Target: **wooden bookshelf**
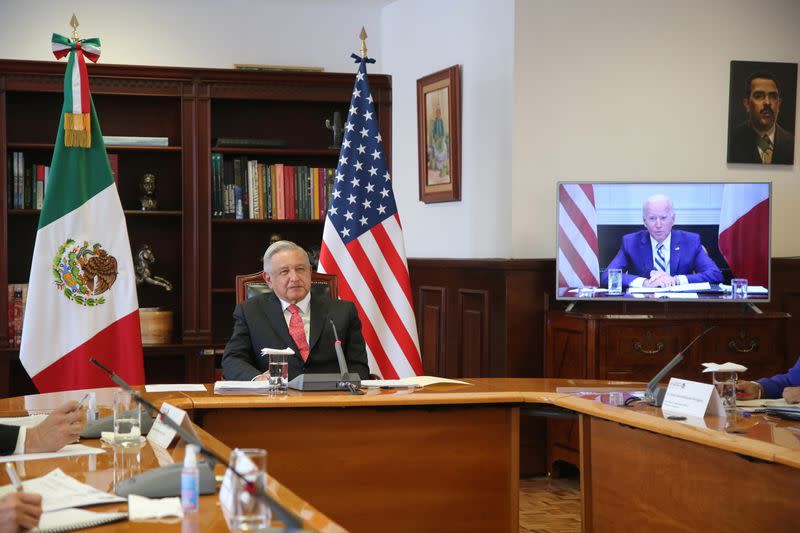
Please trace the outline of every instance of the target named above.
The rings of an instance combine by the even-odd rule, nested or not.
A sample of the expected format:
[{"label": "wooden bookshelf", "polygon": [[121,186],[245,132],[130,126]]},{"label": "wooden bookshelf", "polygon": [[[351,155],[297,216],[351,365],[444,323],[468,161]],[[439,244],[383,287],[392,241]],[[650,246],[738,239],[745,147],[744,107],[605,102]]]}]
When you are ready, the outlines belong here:
[{"label": "wooden bookshelf", "polygon": [[[144,347],[148,383],[213,380],[214,358],[198,354],[217,354],[231,333],[235,275],[260,270],[262,254],[273,233],[309,248],[320,247],[323,221],[291,220],[236,220],[212,217],[212,153],[220,153],[225,158],[243,156],[263,162],[335,168],[339,151],[330,148],[331,134],[324,123],[336,110],[347,114],[355,73],[276,72],[113,65],[88,66],[93,99],[104,135],[166,137],[169,146],[107,146],[108,154],[117,154],[119,170],[117,182],[134,255],[142,244],[150,244],[157,257],[153,272],[173,282],[173,292],[147,285],[138,289],[140,307],[164,307],[175,311],[174,335],[171,344]],[[0,372],[13,378],[0,381],[0,396],[25,394],[33,389],[18,363],[18,351],[8,344],[8,283],[27,283],[38,221],[39,209],[9,209],[8,186],[9,160],[13,152],[24,152],[25,164],[50,164],[63,100],[64,63],[4,60],[0,61],[0,174],[3,186],[0,195],[0,306]],[[372,74],[370,81],[388,159],[391,155],[391,77]],[[140,211],[139,180],[146,171],[156,174],[159,211]],[[280,138],[280,147],[215,147],[216,138]]]}]

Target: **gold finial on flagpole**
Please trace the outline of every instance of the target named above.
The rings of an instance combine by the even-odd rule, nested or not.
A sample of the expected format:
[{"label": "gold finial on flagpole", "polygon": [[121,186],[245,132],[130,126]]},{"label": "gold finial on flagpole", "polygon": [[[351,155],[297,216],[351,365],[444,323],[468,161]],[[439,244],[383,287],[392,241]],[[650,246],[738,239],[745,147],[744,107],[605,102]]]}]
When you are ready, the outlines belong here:
[{"label": "gold finial on flagpole", "polygon": [[363,58],[367,57],[367,51],[366,42],[367,34],[363,26],[362,26],[359,37],[361,40],[361,45],[360,49],[361,57]]},{"label": "gold finial on flagpole", "polygon": [[79,36],[77,30],[78,25],[79,27],[79,23],[77,18],[75,14],[73,12],[73,14],[70,21],[70,25],[73,29],[72,33],[72,37],[73,41],[77,42],[79,40]]}]

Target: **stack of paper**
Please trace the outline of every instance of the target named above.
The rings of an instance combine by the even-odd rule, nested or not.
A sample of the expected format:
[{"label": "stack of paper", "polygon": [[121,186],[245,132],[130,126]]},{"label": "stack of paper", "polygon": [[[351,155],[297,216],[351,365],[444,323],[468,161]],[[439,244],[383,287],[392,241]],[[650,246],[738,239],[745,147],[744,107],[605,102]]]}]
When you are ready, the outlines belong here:
[{"label": "stack of paper", "polygon": [[451,379],[432,376],[414,376],[393,380],[361,380],[362,387],[374,388],[377,387],[402,388],[412,388],[421,387],[438,384],[447,384],[472,385],[468,382]]},{"label": "stack of paper", "polygon": [[215,382],[214,389],[214,393],[249,393],[268,392],[270,388],[268,381],[263,380],[259,381],[234,381],[219,381]]}]

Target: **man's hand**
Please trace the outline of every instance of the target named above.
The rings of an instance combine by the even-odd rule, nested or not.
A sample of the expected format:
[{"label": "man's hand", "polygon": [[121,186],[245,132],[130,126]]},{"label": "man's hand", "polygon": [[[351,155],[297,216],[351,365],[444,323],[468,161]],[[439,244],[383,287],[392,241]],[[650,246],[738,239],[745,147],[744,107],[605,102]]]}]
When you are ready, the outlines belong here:
[{"label": "man's hand", "polygon": [[645,280],[643,283],[643,287],[669,287],[673,286],[677,284],[675,277],[670,276],[665,272],[656,270],[650,271],[650,278]]},{"label": "man's hand", "polygon": [[30,529],[37,526],[42,512],[42,496],[38,494],[19,492],[12,492],[0,498],[0,532],[4,533],[9,532],[16,532]]},{"label": "man's hand", "polygon": [[267,381],[269,378],[269,372],[267,371],[253,378],[253,381]]},{"label": "man's hand", "polygon": [[737,381],[736,385],[737,397],[739,399],[746,400],[763,398],[764,395],[762,386],[758,382],[748,381]]},{"label": "man's hand", "polygon": [[800,385],[795,387],[785,387],[783,391],[783,397],[786,401],[788,403],[792,404],[796,403],[800,403]]},{"label": "man's hand", "polygon": [[34,453],[58,451],[66,445],[77,441],[82,430],[85,420],[85,410],[80,407],[78,402],[72,401],[64,404],[52,412],[43,422],[27,430],[25,440],[25,453]]}]

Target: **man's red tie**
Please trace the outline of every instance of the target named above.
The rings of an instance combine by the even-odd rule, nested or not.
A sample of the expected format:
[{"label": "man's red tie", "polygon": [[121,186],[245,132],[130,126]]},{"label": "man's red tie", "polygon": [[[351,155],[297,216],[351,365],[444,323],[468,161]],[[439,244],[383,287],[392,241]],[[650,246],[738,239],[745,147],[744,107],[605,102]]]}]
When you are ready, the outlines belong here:
[{"label": "man's red tie", "polygon": [[289,325],[290,334],[298,347],[300,351],[300,354],[304,362],[307,361],[309,354],[309,346],[306,337],[302,319],[299,314],[299,309],[294,303],[287,307],[291,314]]}]

